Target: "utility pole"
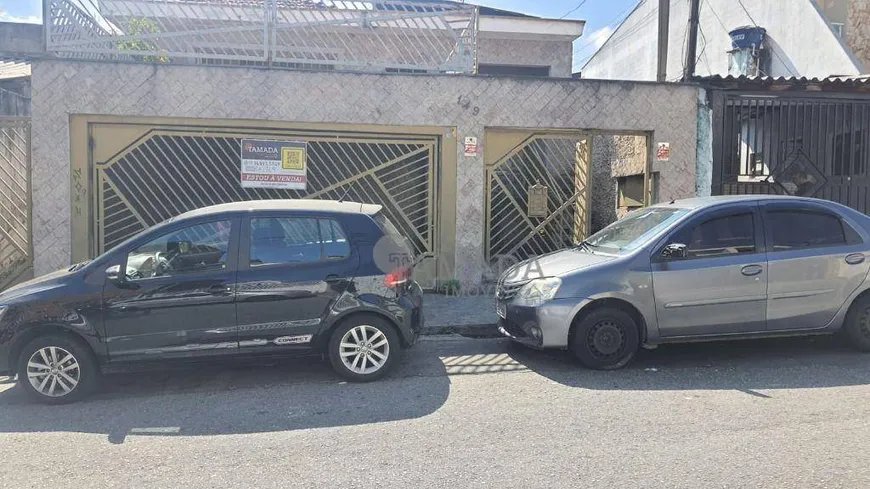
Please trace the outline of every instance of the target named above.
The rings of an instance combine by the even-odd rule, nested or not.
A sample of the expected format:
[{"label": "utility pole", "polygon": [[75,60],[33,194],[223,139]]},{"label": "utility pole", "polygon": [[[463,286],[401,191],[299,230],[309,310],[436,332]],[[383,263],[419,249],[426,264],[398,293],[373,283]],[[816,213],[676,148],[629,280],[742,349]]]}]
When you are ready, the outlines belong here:
[{"label": "utility pole", "polygon": [[691,0],[691,5],[688,36],[688,45],[686,51],[685,69],[682,80],[687,82],[695,73],[696,62],[697,42],[699,23],[699,18],[700,0]]},{"label": "utility pole", "polygon": [[667,77],[668,40],[669,30],[669,14],[670,0],[659,0],[658,49],[658,59],[657,82],[665,82]]}]

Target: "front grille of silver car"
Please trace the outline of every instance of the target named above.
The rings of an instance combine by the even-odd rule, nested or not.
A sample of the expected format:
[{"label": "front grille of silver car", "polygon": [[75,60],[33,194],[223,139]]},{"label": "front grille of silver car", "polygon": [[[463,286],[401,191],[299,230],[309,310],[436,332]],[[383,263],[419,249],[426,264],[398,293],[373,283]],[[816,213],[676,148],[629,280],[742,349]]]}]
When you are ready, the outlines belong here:
[{"label": "front grille of silver car", "polygon": [[496,292],[496,299],[503,301],[508,301],[512,300],[522,287],[530,281],[528,281],[505,283],[500,281],[497,285]]}]

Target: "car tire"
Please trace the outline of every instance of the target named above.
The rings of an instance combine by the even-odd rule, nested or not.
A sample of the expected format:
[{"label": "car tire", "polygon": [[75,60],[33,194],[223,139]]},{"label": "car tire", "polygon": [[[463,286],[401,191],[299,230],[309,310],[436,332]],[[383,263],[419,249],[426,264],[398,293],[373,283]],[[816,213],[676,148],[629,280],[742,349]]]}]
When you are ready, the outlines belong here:
[{"label": "car tire", "polygon": [[842,337],[848,342],[850,346],[860,351],[866,352],[870,352],[870,296],[864,296],[856,301],[849,310],[846,316],[841,332]]},{"label": "car tire", "polygon": [[93,353],[85,343],[65,335],[53,334],[34,339],[25,345],[20,353],[17,366],[18,384],[30,398],[45,404],[63,404],[77,401],[85,397],[96,385],[99,374],[99,368]]},{"label": "car tire", "polygon": [[588,368],[599,370],[610,370],[622,368],[632,360],[636,353],[639,346],[638,326],[631,316],[622,310],[614,308],[600,308],[584,316],[574,327],[570,347],[574,355],[582,364]]},{"label": "car tire", "polygon": [[345,379],[356,382],[368,382],[380,379],[389,372],[401,354],[401,345],[395,329],[387,320],[371,315],[360,315],[351,317],[341,323],[332,333],[328,346],[328,357],[335,372]]}]

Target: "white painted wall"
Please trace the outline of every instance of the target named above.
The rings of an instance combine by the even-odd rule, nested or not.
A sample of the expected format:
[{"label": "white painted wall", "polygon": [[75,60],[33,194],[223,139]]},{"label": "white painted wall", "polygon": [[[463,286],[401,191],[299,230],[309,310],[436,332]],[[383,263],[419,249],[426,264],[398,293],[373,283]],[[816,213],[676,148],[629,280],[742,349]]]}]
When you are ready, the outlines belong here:
[{"label": "white painted wall", "polygon": [[[758,25],[767,29],[768,45],[772,50],[770,76],[794,76],[823,78],[832,75],[856,75],[862,72],[861,65],[830,28],[812,0],[743,0],[743,4]],[[638,6],[612,36],[582,69],[582,77],[587,78],[638,80],[655,80],[657,61],[658,0],[641,0]],[[752,21],[736,0],[702,0],[697,50],[699,57],[695,75],[728,75],[728,54],[731,44],[728,32],[736,28],[751,25]],[[690,0],[671,0],[667,79],[674,80],[681,77],[683,69]]]}]

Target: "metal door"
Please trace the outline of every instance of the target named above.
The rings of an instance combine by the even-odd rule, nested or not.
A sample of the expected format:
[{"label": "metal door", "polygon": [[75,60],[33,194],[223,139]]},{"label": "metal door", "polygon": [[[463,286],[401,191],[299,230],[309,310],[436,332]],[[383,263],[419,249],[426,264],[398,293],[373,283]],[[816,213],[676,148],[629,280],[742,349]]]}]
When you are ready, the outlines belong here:
[{"label": "metal door", "polygon": [[17,282],[32,277],[31,207],[30,150],[30,122],[29,118],[7,117],[0,117],[0,290]]},{"label": "metal door", "polygon": [[[756,205],[742,204],[705,213],[682,225],[655,249],[652,256],[652,277],[660,335],[664,337],[694,336],[758,332],[764,331],[766,326],[768,267],[764,250],[763,229]],[[688,246],[689,256],[685,258],[669,259],[660,257],[662,248],[671,243],[680,243]]]},{"label": "metal door", "polygon": [[[437,271],[451,270],[452,265],[438,263],[451,251],[452,241],[442,254],[442,236],[449,238],[449,233],[439,234],[439,186],[451,187],[451,183],[441,179],[441,135],[430,131],[427,135],[409,128],[404,132],[364,132],[349,125],[343,132],[338,125],[325,129],[313,124],[307,128],[259,127],[244,122],[218,121],[208,125],[136,124],[90,124],[90,164],[81,187],[91,187],[88,211],[76,202],[77,192],[73,195],[74,216],[89,213],[89,230],[74,228],[74,253],[86,246],[91,256],[101,253],[147,227],[189,210],[226,202],[262,199],[341,199],[382,205],[387,216],[412,243],[419,263],[417,277],[425,287],[434,285]],[[245,189],[240,186],[240,146],[243,137],[307,142],[308,148],[308,188],[304,190]],[[74,158],[73,180],[76,187],[76,171]]]},{"label": "metal door", "polygon": [[[487,130],[485,144],[486,178],[486,257],[491,261],[507,257],[520,260],[557,250],[578,243],[588,236],[590,224],[590,199],[591,135],[574,132],[542,132]],[[546,189],[545,212],[529,214],[529,196],[531,187]]]}]

